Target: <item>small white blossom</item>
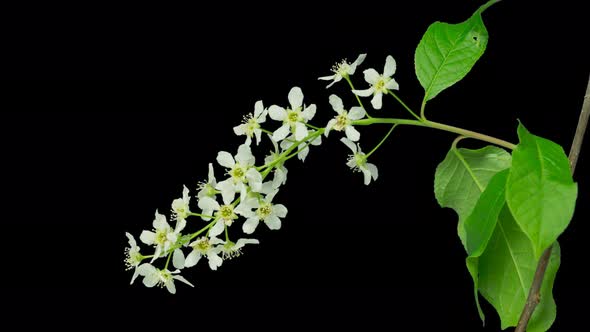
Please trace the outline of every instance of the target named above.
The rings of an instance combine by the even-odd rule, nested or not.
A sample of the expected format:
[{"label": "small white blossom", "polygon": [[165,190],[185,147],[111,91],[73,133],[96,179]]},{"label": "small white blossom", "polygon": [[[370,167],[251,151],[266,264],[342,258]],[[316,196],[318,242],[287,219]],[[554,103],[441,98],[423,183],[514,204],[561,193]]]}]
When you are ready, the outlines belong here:
[{"label": "small white blossom", "polygon": [[383,74],[382,76],[373,68],[368,69],[363,72],[365,79],[372,86],[365,90],[353,90],[353,93],[359,96],[366,97],[373,95],[371,103],[375,109],[381,109],[382,105],[382,97],[384,93],[388,93],[388,90],[399,90],[399,85],[391,76],[396,72],[396,62],[392,56],[387,56]]},{"label": "small white blossom", "polygon": [[[198,206],[201,207],[200,201],[205,197],[213,198],[214,199],[216,195],[216,191],[215,187],[217,186],[217,182],[214,173],[213,165],[210,162],[209,164],[208,181],[205,183],[200,183],[198,187],[199,191],[197,195],[198,201]],[[203,214],[202,219],[206,221],[212,219],[207,216],[212,216],[214,210],[202,210],[201,214]]]},{"label": "small white blossom", "polygon": [[228,152],[222,151],[218,153],[217,160],[220,165],[229,169],[228,174],[230,177],[216,185],[216,189],[221,191],[224,201],[232,201],[237,191],[243,198],[247,192],[248,187],[254,192],[260,192],[262,184],[262,175],[254,168],[255,159],[248,145],[243,144],[238,147],[238,152],[234,159]]},{"label": "small white blossom", "polygon": [[288,94],[288,99],[291,107],[286,109],[273,104],[269,109],[269,114],[272,119],[278,121],[282,121],[284,124],[273,133],[273,139],[278,142],[286,138],[292,132],[297,140],[301,140],[308,136],[308,130],[305,124],[312,119],[316,112],[316,105],[312,104],[309,106],[303,106],[303,93],[299,87],[293,87]]},{"label": "small white blossom", "polygon": [[215,237],[201,237],[188,245],[193,249],[184,262],[184,267],[191,267],[197,264],[200,259],[204,256],[207,257],[209,266],[211,270],[215,270],[222,265],[223,260],[218,254],[220,253],[221,249],[220,245],[225,242]]},{"label": "small white blossom", "polygon": [[356,70],[357,66],[359,66],[364,60],[367,54],[360,54],[357,58],[353,63],[349,63],[345,60],[342,61],[333,66],[331,70],[334,74],[329,76],[319,77],[320,80],[329,80],[333,81],[325,88],[330,88],[334,84],[349,76],[354,74]]},{"label": "small white blossom", "polygon": [[272,204],[272,200],[279,190],[275,190],[266,196],[258,205],[256,212],[247,219],[242,228],[244,233],[251,234],[255,231],[260,221],[262,221],[272,230],[278,230],[281,226],[281,218],[286,217],[288,210],[283,204]]},{"label": "small white blossom", "polygon": [[[275,165],[274,174],[273,178],[272,183],[273,188],[277,188],[282,185],[286,183],[288,171],[284,164],[284,160]],[[274,152],[267,156],[264,161],[266,166],[271,163],[280,158],[280,151],[277,143],[271,137],[271,141],[274,147]],[[281,141],[286,143],[286,140]]]},{"label": "small white blossom", "polygon": [[352,125],[352,121],[359,120],[365,116],[365,110],[361,107],[352,107],[349,112],[345,110],[341,98],[333,94],[329,96],[329,101],[337,115],[337,116],[329,121],[324,133],[327,138],[330,130],[345,131],[346,136],[352,141],[358,141],[360,138],[360,134]]},{"label": "small white blossom", "polygon": [[170,271],[166,269],[162,270],[156,268],[152,265],[148,263],[143,263],[145,264],[140,265],[138,269],[140,275],[144,276],[143,283],[146,287],[153,287],[157,285],[160,287],[164,287],[165,286],[170,293],[175,294],[176,290],[174,280],[178,280],[192,287],[195,287],[183,277],[179,275],[180,271]]},{"label": "small white blossom", "polygon": [[[299,151],[297,156],[303,163],[309,153],[309,147],[307,143],[303,143],[298,146]],[[289,149],[296,141],[295,135],[291,135],[284,140],[280,142],[280,146],[283,151]],[[321,135],[318,135],[312,140],[310,144],[314,146],[318,146],[322,144]],[[310,135],[316,132],[313,130],[309,130]]]},{"label": "small white blossom", "polygon": [[126,235],[128,239],[129,247],[125,248],[126,259],[125,257],[126,270],[135,269],[134,273],[131,280],[131,285],[136,278],[139,274],[137,267],[138,267],[144,257],[140,253],[140,248],[138,247],[134,238],[130,233],[126,232]]},{"label": "small white blossom", "polygon": [[209,211],[214,211],[214,214],[217,219],[216,223],[211,228],[209,231],[209,236],[214,237],[222,233],[226,226],[231,226],[234,220],[238,218],[238,214],[247,218],[252,214],[251,209],[254,207],[250,207],[253,201],[250,197],[245,197],[235,209],[232,203],[233,199],[227,200],[224,198],[222,206],[215,200],[209,197],[204,197],[199,202],[199,207],[204,210]]},{"label": "small white blossom", "polygon": [[370,184],[371,178],[376,181],[378,177],[378,171],[377,167],[373,164],[367,162],[367,158],[365,154],[360,150],[360,145],[356,144],[347,138],[341,138],[341,141],[348,147],[352,150],[353,154],[348,157],[347,165],[354,171],[361,171],[364,176],[364,184],[366,185]]},{"label": "small white blossom", "polygon": [[255,104],[255,108],[254,112],[244,117],[243,123],[233,128],[235,134],[239,136],[240,135],[246,135],[246,140],[245,144],[250,145],[253,136],[256,136],[256,142],[257,146],[260,143],[262,131],[259,124],[266,122],[266,117],[268,110],[264,109],[262,101],[257,101]]},{"label": "small white blossom", "polygon": [[172,245],[176,243],[181,231],[185,228],[186,222],[184,219],[178,220],[175,229],[172,229],[166,220],[165,216],[160,214],[156,211],[153,225],[155,232],[149,231],[143,231],[140,236],[140,240],[147,245],[154,245],[156,246],[154,255],[151,262],[160,257],[160,254],[169,250]]},{"label": "small white blossom", "polygon": [[232,259],[241,255],[242,253],[242,248],[247,244],[259,244],[259,241],[256,239],[241,238],[236,242],[229,241],[225,242],[223,246],[220,247],[223,259],[226,260]]},{"label": "small white blossom", "polygon": [[176,199],[172,202],[172,215],[174,220],[183,220],[187,218],[190,213],[189,203],[190,199],[189,194],[189,189],[185,186],[183,186],[183,197]]}]

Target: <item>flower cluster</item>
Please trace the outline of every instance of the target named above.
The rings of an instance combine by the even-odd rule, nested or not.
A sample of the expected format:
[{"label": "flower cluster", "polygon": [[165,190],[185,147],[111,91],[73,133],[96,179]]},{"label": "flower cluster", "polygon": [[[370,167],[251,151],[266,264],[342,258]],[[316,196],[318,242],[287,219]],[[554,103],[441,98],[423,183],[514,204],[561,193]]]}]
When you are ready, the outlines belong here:
[{"label": "flower cluster", "polygon": [[[367,162],[368,155],[362,152],[358,143],[361,135],[355,127],[356,122],[369,116],[359,100],[359,105],[347,108],[341,98],[335,94],[329,95],[329,102],[337,115],[322,128],[308,123],[314,118],[317,108],[315,104],[305,104],[302,90],[298,87],[293,87],[288,94],[288,106],[272,105],[266,109],[262,101],[255,102],[254,112],[245,116],[243,122],[232,129],[237,136],[245,136],[245,142],[238,147],[235,153],[220,151],[216,157],[216,163],[208,164],[208,179],[197,186],[193,192],[187,186],[183,187],[182,196],[171,202],[169,224],[167,216],[156,211],[151,230],[144,230],[139,237],[142,243],[152,249],[153,254],[143,255],[133,235],[126,233],[130,245],[126,250],[125,262],[128,269],[134,269],[131,283],[141,276],[146,287],[165,286],[170,293],[176,292],[175,280],[194,286],[180,274],[183,270],[197,265],[204,258],[211,270],[217,270],[225,261],[241,255],[245,245],[260,243],[257,239],[247,237],[231,240],[235,231],[249,235],[254,234],[262,222],[269,230],[278,230],[288,212],[286,206],[276,201],[277,195],[287,180],[286,161],[296,156],[304,162],[312,146],[319,146],[322,142],[322,137],[338,131],[343,132],[342,142],[351,149],[352,153],[346,164],[354,170],[363,172],[365,185],[378,178],[377,166]],[[390,55],[386,61],[384,74],[380,75],[373,69],[364,70],[365,79],[371,86],[365,90],[351,90],[358,96],[373,96],[371,103],[375,109],[381,109],[382,95],[390,89],[398,89],[397,83],[391,77],[395,70],[395,62]],[[319,78],[332,81],[328,87],[344,79],[352,85],[350,78],[367,55],[361,54],[354,63],[342,62],[333,68],[334,75]],[[258,146],[264,137],[269,138],[273,148],[259,164],[252,150],[252,141]],[[267,124],[267,114],[278,126],[273,130],[262,127]],[[159,258],[164,258],[163,267],[159,268],[154,265]],[[216,175],[223,174],[218,182]]]}]

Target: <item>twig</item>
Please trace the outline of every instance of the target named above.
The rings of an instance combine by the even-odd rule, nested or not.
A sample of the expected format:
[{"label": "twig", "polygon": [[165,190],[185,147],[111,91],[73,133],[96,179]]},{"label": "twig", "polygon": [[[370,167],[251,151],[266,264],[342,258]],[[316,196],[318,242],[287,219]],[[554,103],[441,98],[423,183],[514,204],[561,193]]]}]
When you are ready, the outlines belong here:
[{"label": "twig", "polygon": [[[553,245],[546,249],[540,258],[528,296],[525,306],[522,312],[517,326],[514,332],[525,332],[529,321],[535,309],[540,301],[540,292],[545,272],[551,256]],[[569,160],[572,173],[573,174],[575,170],[579,155],[583,139],[586,129],[590,114],[590,79],[589,79],[583,104],[569,155]]]}]

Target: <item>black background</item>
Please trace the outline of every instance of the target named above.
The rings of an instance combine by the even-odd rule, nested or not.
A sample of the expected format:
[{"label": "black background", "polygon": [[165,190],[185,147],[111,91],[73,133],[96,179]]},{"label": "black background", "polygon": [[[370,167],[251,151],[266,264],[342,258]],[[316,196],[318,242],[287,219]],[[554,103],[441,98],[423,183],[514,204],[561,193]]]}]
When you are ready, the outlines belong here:
[{"label": "black background", "polygon": [[[334,115],[326,97],[337,92],[349,106],[355,101],[342,83],[328,90],[316,77],[328,75],[331,65],[345,57],[353,61],[359,53],[369,53],[362,69],[373,67],[381,72],[385,57],[391,53],[398,65],[399,96],[417,110],[423,92],[414,74],[413,51],[429,24],[437,20],[456,23],[468,18],[480,2],[462,1],[409,4],[405,2],[332,4],[327,11],[305,3],[176,5],[77,6],[33,6],[6,12],[14,19],[5,23],[1,77],[13,80],[2,88],[1,138],[4,194],[2,236],[5,240],[1,281],[4,294],[15,311],[33,312],[44,323],[68,327],[72,317],[92,318],[84,324],[108,323],[119,312],[130,324],[158,322],[187,326],[213,323],[223,329],[237,322],[241,328],[347,328],[400,330],[409,325],[418,330],[498,331],[500,321],[486,304],[487,324],[482,328],[473,302],[470,278],[464,266],[465,254],[456,234],[456,215],[452,210],[439,208],[432,193],[434,168],[443,159],[454,136],[447,133],[401,126],[371,159],[380,169],[379,181],[367,186],[344,165],[348,151],[333,135],[311,151],[305,163],[289,161],[289,181],[276,198],[290,209],[281,231],[271,232],[262,227],[256,233],[262,244],[246,248],[246,254],[213,272],[201,264],[183,274],[197,286],[194,290],[179,284],[175,297],[160,289],[147,289],[139,282],[129,287],[130,273],[124,271],[125,230],[137,236],[151,226],[154,210],[168,211],[171,200],[180,196],[183,183],[194,191],[197,182],[205,179],[208,165],[220,150],[234,152],[242,141],[231,130],[260,98],[267,105],[286,105],[289,88],[302,87],[306,102],[319,105],[314,124],[323,125]],[[555,141],[569,150],[590,69],[588,52],[581,49],[587,33],[581,3],[572,1],[546,4],[522,1],[502,1],[483,15],[491,37],[485,54],[465,80],[439,95],[427,108],[428,118],[515,141],[518,118],[534,133]],[[584,323],[584,299],[590,295],[585,272],[588,201],[588,152],[583,149],[575,177],[579,183],[578,208],[570,226],[560,239],[563,256],[554,291],[558,307],[556,332]],[[361,129],[364,151],[377,143],[388,127],[373,126]],[[371,113],[405,117],[401,107],[387,98],[383,110]],[[356,75],[356,86],[364,86],[362,75]],[[466,148],[482,144],[465,141]],[[259,161],[266,151],[257,149]]]}]

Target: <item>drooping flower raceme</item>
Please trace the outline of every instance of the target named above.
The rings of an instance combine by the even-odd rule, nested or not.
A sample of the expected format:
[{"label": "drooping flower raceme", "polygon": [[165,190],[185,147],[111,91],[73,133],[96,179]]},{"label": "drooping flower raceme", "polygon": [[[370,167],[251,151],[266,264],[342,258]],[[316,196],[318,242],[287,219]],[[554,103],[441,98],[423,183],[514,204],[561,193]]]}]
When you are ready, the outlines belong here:
[{"label": "drooping flower raceme", "polygon": [[240,135],[246,135],[246,140],[245,144],[250,145],[253,136],[256,136],[256,142],[257,146],[260,143],[262,131],[259,124],[266,122],[266,117],[268,110],[264,109],[262,100],[255,103],[255,108],[254,112],[244,117],[243,123],[233,128],[235,134],[239,136]]},{"label": "drooping flower raceme", "polygon": [[155,251],[151,263],[163,253],[169,250],[171,246],[176,243],[181,231],[182,231],[187,223],[183,218],[177,221],[175,229],[172,229],[166,220],[166,217],[156,211],[153,225],[155,232],[149,231],[143,231],[140,236],[140,240],[147,245],[155,245]]},{"label": "drooping flower raceme", "polygon": [[356,144],[347,138],[344,137],[340,139],[346,146],[350,148],[353,153],[348,159],[347,164],[353,171],[361,171],[364,176],[364,184],[367,185],[371,182],[371,178],[376,181],[378,177],[378,171],[377,167],[373,164],[367,162],[367,156],[360,150],[360,145]]},{"label": "drooping flower raceme", "polygon": [[356,70],[357,66],[359,66],[364,60],[367,54],[360,54],[357,58],[353,63],[349,63],[345,60],[342,61],[333,66],[332,71],[335,74],[327,76],[319,77],[320,80],[329,80],[333,81],[325,88],[330,88],[334,84],[349,76],[354,74]]},{"label": "drooping flower raceme", "polygon": [[178,220],[183,220],[187,218],[190,212],[189,203],[190,199],[189,194],[189,189],[185,186],[183,186],[183,197],[176,199],[172,202],[172,213],[173,219]]},{"label": "drooping flower raceme", "polygon": [[290,104],[290,108],[285,108],[275,105],[269,106],[269,114],[272,119],[278,121],[282,121],[283,125],[273,132],[273,139],[278,142],[286,138],[291,133],[293,133],[297,141],[304,139],[308,134],[308,130],[306,126],[307,122],[312,119],[316,112],[316,105],[312,104],[308,106],[304,106],[303,101],[304,95],[299,87],[293,87],[288,94],[288,99]]},{"label": "drooping flower raceme", "polygon": [[329,121],[324,133],[327,138],[331,129],[339,131],[345,131],[346,136],[352,141],[358,141],[360,138],[360,134],[352,125],[352,121],[359,120],[363,118],[366,114],[363,108],[356,106],[351,108],[349,112],[345,110],[341,98],[333,94],[329,96],[329,101],[337,115],[337,116]]},{"label": "drooping flower raceme", "polygon": [[143,263],[145,264],[140,265],[138,269],[140,275],[144,276],[143,283],[146,287],[153,287],[157,285],[161,287],[165,286],[170,293],[175,294],[176,290],[174,280],[178,280],[192,287],[195,287],[183,277],[179,275],[180,271],[170,271],[166,269],[161,270],[156,268],[152,265],[148,263]]},{"label": "drooping flower raceme", "polygon": [[256,212],[248,217],[242,228],[245,234],[249,234],[253,233],[257,227],[260,221],[262,221],[272,230],[278,230],[281,226],[281,218],[286,217],[288,210],[283,204],[272,204],[272,201],[279,190],[275,190],[262,199],[258,202]]},{"label": "drooping flower raceme", "polygon": [[247,192],[248,187],[252,192],[260,192],[262,184],[262,175],[254,168],[255,159],[248,145],[243,144],[238,147],[238,152],[234,159],[228,152],[222,151],[218,153],[217,160],[220,165],[229,169],[228,173],[229,178],[217,184],[216,189],[221,191],[224,201],[232,201],[235,193],[239,192],[242,199]]},{"label": "drooping flower raceme", "polygon": [[396,62],[392,56],[387,56],[384,71],[382,75],[378,73],[375,69],[371,68],[364,71],[365,81],[372,85],[368,89],[362,90],[353,90],[353,93],[359,96],[366,97],[373,95],[371,102],[372,106],[376,109],[382,109],[382,95],[388,93],[388,90],[399,90],[399,85],[391,76],[396,72]]}]

